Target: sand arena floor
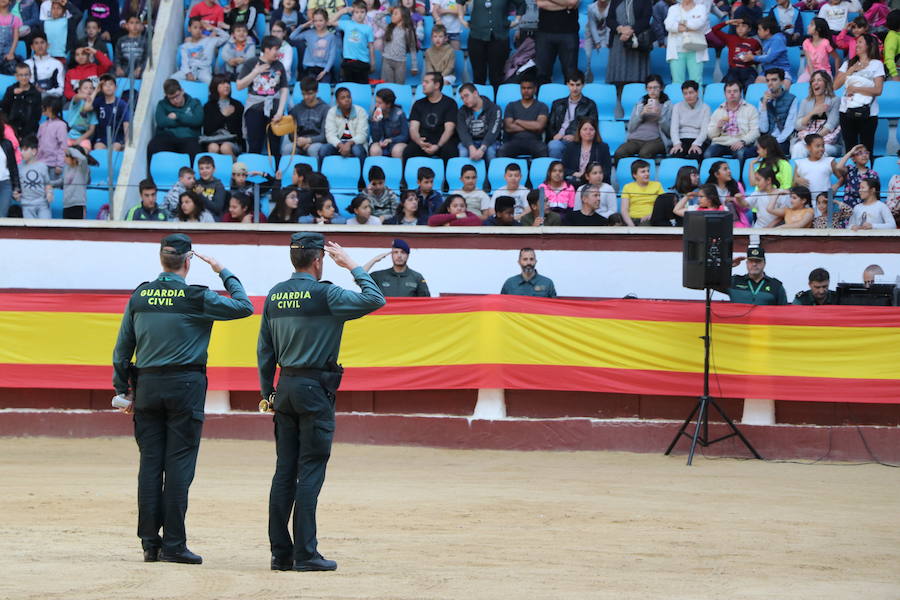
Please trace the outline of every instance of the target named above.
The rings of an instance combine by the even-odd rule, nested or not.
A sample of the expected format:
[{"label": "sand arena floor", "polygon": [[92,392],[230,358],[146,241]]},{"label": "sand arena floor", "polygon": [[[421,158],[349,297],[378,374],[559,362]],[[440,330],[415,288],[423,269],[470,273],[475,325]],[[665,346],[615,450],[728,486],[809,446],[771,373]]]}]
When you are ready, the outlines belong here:
[{"label": "sand arena floor", "polygon": [[135,531],[137,450],[132,439],[0,438],[0,599],[103,599],[185,598],[195,600],[302,598],[458,599],[492,598],[591,599],[900,599],[899,471],[879,466],[813,466],[699,458],[687,469],[684,457],[614,453],[575,453],[456,451],[409,447],[335,446],[319,508],[320,550],[340,563],[337,573],[274,573],[268,570],[267,494],[274,461],[271,442],[204,440],[188,516],[188,546],[205,557],[203,566],[144,564]]}]

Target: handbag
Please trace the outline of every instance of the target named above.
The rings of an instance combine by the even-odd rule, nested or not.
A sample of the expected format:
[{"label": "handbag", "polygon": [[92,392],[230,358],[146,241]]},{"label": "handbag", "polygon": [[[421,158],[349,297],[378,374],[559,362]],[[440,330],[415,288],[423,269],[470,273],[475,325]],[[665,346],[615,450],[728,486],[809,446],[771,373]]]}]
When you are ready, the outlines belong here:
[{"label": "handbag", "polygon": [[266,139],[267,147],[267,152],[270,163],[272,165],[271,172],[276,173],[279,166],[274,164],[274,156],[272,152],[270,136],[267,134],[270,129],[272,134],[279,137],[286,135],[291,135],[293,139],[291,146],[291,162],[296,154],[296,147],[297,128],[295,119],[289,115],[284,115],[278,123],[270,122],[266,125],[267,131]]},{"label": "handbag", "polygon": [[706,51],[708,47],[705,35],[703,33],[691,31],[687,31],[682,34],[682,51],[687,52],[697,52]]},{"label": "handbag", "polygon": [[846,108],[845,115],[849,118],[855,120],[861,120],[870,118],[871,104],[866,104],[858,107]]},{"label": "handbag", "polygon": [[653,49],[654,39],[653,33],[649,28],[637,34],[632,35],[632,48],[638,51],[649,53]]}]

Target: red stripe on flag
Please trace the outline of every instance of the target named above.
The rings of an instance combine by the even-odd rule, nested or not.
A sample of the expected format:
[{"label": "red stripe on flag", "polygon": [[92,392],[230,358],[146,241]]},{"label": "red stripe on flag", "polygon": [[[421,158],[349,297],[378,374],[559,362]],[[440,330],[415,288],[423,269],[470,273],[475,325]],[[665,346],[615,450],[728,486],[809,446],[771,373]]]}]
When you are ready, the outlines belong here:
[{"label": "red stripe on flag", "polygon": [[[634,395],[655,395],[664,394],[680,396],[700,395],[702,386],[702,374],[688,373],[545,365],[487,365],[347,368],[341,390],[350,391],[494,388],[601,392]],[[713,375],[710,383],[712,396],[720,397],[757,398],[804,401],[878,403],[900,404],[900,385],[894,380],[819,378],[784,376]],[[107,366],[41,365],[16,365],[0,364],[0,388],[39,387],[45,389],[111,389],[112,368]],[[248,367],[211,367],[208,371],[210,390],[259,391],[257,369]]]}]

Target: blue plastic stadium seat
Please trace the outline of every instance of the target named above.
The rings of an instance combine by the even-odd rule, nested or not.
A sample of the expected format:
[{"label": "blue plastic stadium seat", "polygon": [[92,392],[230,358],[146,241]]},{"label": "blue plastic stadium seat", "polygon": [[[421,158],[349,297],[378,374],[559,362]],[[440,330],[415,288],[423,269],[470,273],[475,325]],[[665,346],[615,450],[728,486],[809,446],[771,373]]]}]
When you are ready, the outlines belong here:
[{"label": "blue plastic stadium seat", "polygon": [[900,118],[900,82],[894,81],[885,81],[883,85],[883,90],[882,95],[878,97],[879,119]]},{"label": "blue plastic stadium seat", "polygon": [[[274,169],[273,160],[266,154],[245,153],[239,155],[235,162],[239,162],[244,163],[247,167],[248,171],[259,171],[274,176]],[[261,183],[265,180],[258,176],[249,176],[248,181],[255,183]],[[231,176],[230,173],[222,176],[217,173],[217,175],[223,182],[230,181]]]},{"label": "blue plastic stadium seat", "polygon": [[679,169],[686,166],[698,167],[698,162],[695,160],[676,158],[665,158],[660,162],[657,174],[657,179],[662,185],[664,189],[668,189],[674,186]]},{"label": "blue plastic stadium seat", "polygon": [[621,145],[625,142],[627,137],[625,123],[621,121],[606,121],[600,120],[599,125],[601,138],[608,144],[611,155]]},{"label": "blue plastic stadium seat", "polygon": [[247,101],[249,94],[249,88],[245,88],[242,90],[237,90],[236,83],[232,82],[231,84],[232,90],[231,96],[236,100],[241,103],[245,105]]},{"label": "blue plastic stadium seat", "polygon": [[875,159],[873,167],[878,174],[881,184],[881,194],[882,198],[886,197],[887,192],[890,180],[893,175],[900,175],[900,166],[898,166],[898,158],[893,156],[884,156]]},{"label": "blue plastic stadium seat", "polygon": [[291,184],[293,171],[296,164],[302,163],[309,164],[314,172],[318,172],[319,168],[317,159],[313,157],[302,155],[296,155],[292,157],[289,155],[282,155],[279,165],[279,169],[282,173],[282,186],[287,186]]},{"label": "blue plastic stadium seat", "polygon": [[653,48],[650,54],[650,71],[651,73],[660,75],[665,83],[672,83],[671,70],[667,61],[666,60],[666,48]]},{"label": "blue plastic stadium seat", "polygon": [[706,181],[709,175],[709,169],[715,162],[724,161],[728,164],[731,170],[732,176],[735,180],[740,180],[741,175],[740,162],[738,159],[734,158],[718,157],[720,158],[707,158],[703,160],[700,166],[700,181]]},{"label": "blue plastic stadium seat", "polygon": [[749,104],[755,108],[758,108],[760,102],[767,89],[767,84],[763,83],[752,83],[747,88],[745,95],[745,99]]},{"label": "blue plastic stadium seat", "polygon": [[632,163],[638,160],[644,160],[649,163],[650,171],[650,181],[656,180],[656,170],[655,163],[651,160],[642,159],[638,157],[626,157],[619,159],[615,169],[615,178],[619,191],[626,184],[633,181],[631,174],[631,167]]},{"label": "blue plastic stadium seat", "polygon": [[[472,75],[465,57],[465,54],[463,50],[459,50],[455,51],[455,58],[454,71],[456,78],[456,83],[459,84],[470,82],[472,81]],[[490,86],[491,93],[493,96],[493,88]]]},{"label": "blue plastic stadium seat", "polygon": [[671,84],[666,85],[664,89],[664,93],[668,96],[673,106],[677,103],[683,101],[683,95],[680,84],[669,83]]},{"label": "blue plastic stadium seat", "polygon": [[711,111],[715,111],[725,100],[724,89],[724,84],[720,83],[715,83],[705,86],[703,92],[703,101],[710,107]]},{"label": "blue plastic stadium seat", "polygon": [[521,100],[520,84],[510,83],[508,84],[500,84],[496,93],[496,104],[500,107],[501,111],[505,111],[505,107],[511,102]]},{"label": "blue plastic stadium seat", "polygon": [[186,94],[191,97],[199,100],[202,106],[207,102],[209,94],[209,84],[202,83],[197,81],[179,80],[179,83]]},{"label": "blue plastic stadium seat", "polygon": [[110,171],[109,162],[109,151],[105,149],[100,150],[93,150],[90,154],[99,164],[96,166],[90,166],[90,186],[99,188],[108,186],[110,182],[110,173],[112,173],[112,182],[115,183],[115,179],[121,166],[123,153],[120,151],[113,151],[112,156],[112,168]]},{"label": "blue plastic stadium seat", "polygon": [[164,151],[154,154],[151,159],[150,170],[150,177],[156,184],[159,189],[169,189],[178,179],[178,170],[182,167],[186,166],[191,167],[189,154],[184,154]]},{"label": "blue plastic stadium seat", "polygon": [[361,170],[361,164],[358,158],[348,158],[340,156],[328,156],[322,159],[321,172],[328,179],[332,192],[356,194],[358,190],[358,186]]},{"label": "blue plastic stadium seat", "polygon": [[556,99],[568,97],[569,91],[566,85],[559,83],[546,83],[539,88],[538,95],[538,100],[546,104],[549,108]]},{"label": "blue plastic stadium seat", "polygon": [[609,48],[605,47],[594,51],[591,57],[591,72],[594,78],[594,82],[599,83],[604,83],[605,81],[607,66],[609,58]]},{"label": "blue plastic stadium seat", "polygon": [[[6,90],[9,86],[15,84],[17,79],[12,75],[6,75],[0,74],[0,89]],[[21,55],[23,59],[25,55]]]},{"label": "blue plastic stadium seat", "polygon": [[105,205],[109,204],[109,192],[105,189],[94,189],[88,188],[86,194],[86,219],[96,220],[100,209]]},{"label": "blue plastic stadium seat", "polygon": [[216,154],[205,152],[195,156],[193,168],[198,179],[199,177],[198,162],[201,157],[205,156],[209,156],[213,159],[215,166],[215,177],[219,178],[226,185],[230,181],[233,162],[232,155]]},{"label": "blue plastic stadium seat", "polygon": [[485,160],[473,161],[468,158],[460,157],[454,157],[447,161],[445,176],[446,178],[448,190],[457,190],[462,188],[461,173],[463,166],[468,165],[473,165],[476,169],[476,189],[482,189],[486,178],[486,167]]},{"label": "blue plastic stadium seat", "polygon": [[625,85],[622,90],[621,101],[620,101],[623,112],[622,120],[629,120],[633,107],[639,103],[646,94],[646,89],[645,84],[639,83],[631,83]]},{"label": "blue plastic stadium seat", "polygon": [[[123,91],[131,89],[138,91],[141,89],[141,79],[136,79],[132,82],[128,77],[116,78],[117,86],[117,93],[121,95]],[[133,86],[131,85],[133,82]]]},{"label": "blue plastic stadium seat", "polygon": [[[809,82],[801,82],[792,84],[792,85],[789,91],[797,98],[798,102],[802,102],[808,95],[809,89]],[[836,92],[836,95],[842,95],[840,94]]]},{"label": "blue plastic stadium seat", "polygon": [[434,19],[430,13],[423,17],[424,37],[421,46],[423,51],[431,47],[431,37],[432,31],[434,24]]},{"label": "blue plastic stadium seat", "polygon": [[600,83],[585,84],[582,92],[584,96],[594,101],[597,106],[598,112],[598,116],[600,121],[615,119],[615,110],[617,95],[615,86],[610,84]]},{"label": "blue plastic stadium seat", "polygon": [[[413,102],[413,98],[411,88],[409,85],[389,83],[382,83],[375,86],[375,93],[382,89],[390,89],[394,94],[396,98],[396,104],[402,108],[407,116],[410,114]],[[374,105],[374,98],[373,100],[373,107]]]},{"label": "blue plastic stadium seat", "polygon": [[414,157],[407,160],[404,172],[404,179],[406,183],[406,187],[413,189],[417,187],[417,175],[419,168],[428,167],[433,171],[435,176],[433,186],[435,190],[442,191],[445,177],[444,161],[438,158]]},{"label": "blue plastic stadium seat", "polygon": [[501,188],[505,185],[504,172],[507,165],[511,163],[518,163],[522,172],[522,182],[527,181],[529,171],[528,162],[524,159],[502,158],[498,157],[491,161],[488,170],[488,179],[491,189],[494,190]]},{"label": "blue plastic stadium seat", "polygon": [[529,167],[529,179],[532,189],[536,188],[545,181],[547,172],[551,163],[558,159],[548,157],[540,157],[532,160]]},{"label": "blue plastic stadium seat", "polygon": [[362,175],[365,182],[368,186],[369,180],[369,171],[371,167],[376,166],[380,167],[385,173],[385,186],[395,192],[399,192],[402,178],[402,159],[382,156],[378,157],[370,156],[365,159],[362,169]]},{"label": "blue plastic stadium seat", "polygon": [[[405,83],[410,86],[416,86],[420,84],[422,80],[424,65],[424,54],[422,50],[412,55],[407,55],[406,79]],[[412,66],[414,60],[419,71],[415,74],[412,73]]]},{"label": "blue plastic stadium seat", "polygon": [[495,98],[494,88],[490,85],[482,84],[474,84],[480,95],[489,99],[493,102]]},{"label": "blue plastic stadium seat", "polygon": [[[885,118],[881,118],[880,112],[874,141],[873,155],[877,157],[887,155],[887,146],[889,135],[889,121]],[[879,105],[880,103],[882,97],[879,97]]]},{"label": "blue plastic stadium seat", "polygon": [[[710,49],[709,54],[709,59],[703,63],[702,81],[698,82],[701,86],[705,83],[712,83],[714,80],[715,72],[715,68],[718,59],[714,49]],[[724,75],[724,70],[722,74]]]}]

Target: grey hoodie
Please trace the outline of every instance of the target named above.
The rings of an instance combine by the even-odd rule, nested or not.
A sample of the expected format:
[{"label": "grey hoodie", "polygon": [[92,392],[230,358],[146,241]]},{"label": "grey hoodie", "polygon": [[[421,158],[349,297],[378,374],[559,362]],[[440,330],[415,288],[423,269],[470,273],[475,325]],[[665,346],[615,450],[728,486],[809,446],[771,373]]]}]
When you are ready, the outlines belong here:
[{"label": "grey hoodie", "polygon": [[86,190],[90,180],[90,172],[86,156],[74,148],[70,148],[66,150],[66,155],[73,158],[77,161],[77,165],[73,167],[66,163],[64,167],[63,179],[64,183],[63,188],[64,193],[63,198],[63,204],[64,208],[86,205]]}]

